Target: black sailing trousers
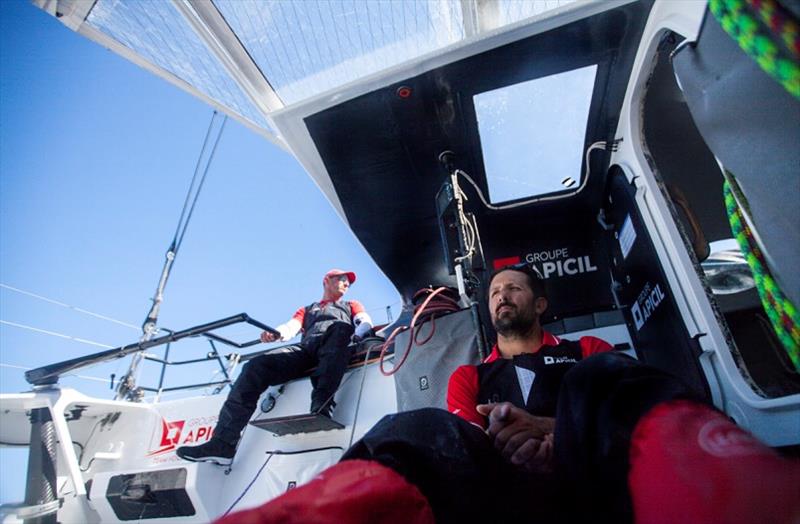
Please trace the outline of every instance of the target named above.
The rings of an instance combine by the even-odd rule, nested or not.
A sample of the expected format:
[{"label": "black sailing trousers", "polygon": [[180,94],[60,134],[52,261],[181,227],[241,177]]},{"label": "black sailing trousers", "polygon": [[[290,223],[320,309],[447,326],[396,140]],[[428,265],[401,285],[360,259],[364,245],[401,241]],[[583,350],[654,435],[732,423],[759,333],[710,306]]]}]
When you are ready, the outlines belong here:
[{"label": "black sailing trousers", "polygon": [[481,429],[444,410],[429,408],[387,415],[346,452],[342,460],[357,459],[374,460],[397,471],[420,490],[430,503],[437,523],[458,524],[477,522],[506,523],[595,523],[625,524],[633,519],[627,487],[628,453],[631,433],[640,417],[658,403],[679,398],[699,399],[680,380],[623,354],[603,353],[582,360],[566,373],[561,385],[557,407],[555,437],[556,471],[552,474],[524,473],[508,463]]},{"label": "black sailing trousers", "polygon": [[307,337],[299,344],[285,347],[285,351],[258,356],[246,363],[221,409],[213,436],[234,446],[238,443],[241,433],[255,410],[259,397],[269,386],[281,384],[302,377],[310,369],[316,366],[311,376],[312,388],[311,411],[319,410],[333,397],[340,383],[348,364],[350,356],[348,345],[353,332],[353,326],[343,322],[334,322],[323,333]]}]

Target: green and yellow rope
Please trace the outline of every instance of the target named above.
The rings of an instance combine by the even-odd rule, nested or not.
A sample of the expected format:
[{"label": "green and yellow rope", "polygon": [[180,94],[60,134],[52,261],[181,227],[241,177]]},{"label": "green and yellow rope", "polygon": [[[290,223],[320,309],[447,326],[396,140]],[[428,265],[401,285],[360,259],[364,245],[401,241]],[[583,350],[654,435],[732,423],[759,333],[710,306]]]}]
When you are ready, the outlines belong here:
[{"label": "green and yellow rope", "polygon": [[800,44],[798,40],[798,24],[773,0],[709,0],[709,8],[726,33],[733,38],[744,51],[759,64],[766,73],[781,84],[795,98],[800,99]]},{"label": "green and yellow rope", "polygon": [[797,310],[791,302],[783,293],[770,273],[762,253],[759,248],[737,202],[734,192],[735,183],[728,173],[724,185],[724,199],[732,231],[751,269],[762,305],[769,318],[775,332],[785,349],[796,370],[800,373],[800,317]]},{"label": "green and yellow rope", "polygon": [[797,57],[800,57],[800,29],[789,13],[773,0],[746,0],[751,9],[758,15],[762,22],[768,26],[773,33],[779,36],[786,48]]}]

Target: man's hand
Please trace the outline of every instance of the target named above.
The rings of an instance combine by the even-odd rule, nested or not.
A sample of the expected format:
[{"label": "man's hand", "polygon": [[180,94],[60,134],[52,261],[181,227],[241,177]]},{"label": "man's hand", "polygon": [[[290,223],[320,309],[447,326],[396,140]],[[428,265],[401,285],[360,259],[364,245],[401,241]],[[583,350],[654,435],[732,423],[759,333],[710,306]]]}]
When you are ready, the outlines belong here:
[{"label": "man's hand", "polygon": [[551,472],[553,465],[553,433],[555,425],[555,419],[548,417],[538,417],[518,408],[507,402],[502,403],[477,405],[477,412],[489,418],[489,425],[486,432],[493,440],[495,446],[507,460],[527,471],[534,472]]},{"label": "man's hand", "polygon": [[260,340],[265,343],[268,343],[276,341],[287,341],[293,338],[297,334],[300,329],[300,322],[293,318],[286,323],[279,325],[274,328],[278,333],[277,335],[267,331],[262,332],[260,336]]},{"label": "man's hand", "polygon": [[260,339],[262,343],[268,343],[276,341],[281,337],[279,336],[267,331],[263,331],[260,336]]},{"label": "man's hand", "polygon": [[364,332],[360,334],[358,333],[354,333],[351,338],[353,343],[359,343],[365,339],[369,337],[373,337],[376,335],[372,329],[369,329],[364,331]]}]

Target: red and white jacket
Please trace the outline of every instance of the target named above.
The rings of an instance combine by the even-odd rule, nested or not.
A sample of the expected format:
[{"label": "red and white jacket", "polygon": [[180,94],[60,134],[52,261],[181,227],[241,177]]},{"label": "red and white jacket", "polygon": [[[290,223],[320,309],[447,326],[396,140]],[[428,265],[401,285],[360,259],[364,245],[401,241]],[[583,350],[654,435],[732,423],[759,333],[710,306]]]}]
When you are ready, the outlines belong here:
[{"label": "red and white jacket", "polygon": [[589,336],[583,337],[577,342],[561,339],[545,331],[543,335],[542,345],[533,352],[517,355],[509,359],[502,358],[496,345],[489,356],[479,366],[469,365],[458,367],[449,379],[447,398],[448,411],[484,428],[488,425],[486,418],[477,412],[476,406],[483,403],[507,401],[537,416],[554,416],[558,393],[563,375],[579,361],[594,354],[611,350],[613,346],[598,338]]}]

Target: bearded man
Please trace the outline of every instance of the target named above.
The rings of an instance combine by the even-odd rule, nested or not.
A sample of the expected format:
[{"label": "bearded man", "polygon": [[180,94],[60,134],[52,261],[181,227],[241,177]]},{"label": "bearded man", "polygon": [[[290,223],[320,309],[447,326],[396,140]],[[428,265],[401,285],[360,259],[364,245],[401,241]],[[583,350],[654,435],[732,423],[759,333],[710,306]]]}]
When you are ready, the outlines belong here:
[{"label": "bearded man", "polygon": [[[510,266],[497,271],[490,281],[488,303],[492,322],[497,334],[497,343],[490,354],[480,366],[460,366],[451,376],[448,387],[447,405],[450,412],[488,431],[495,439],[496,445],[511,462],[530,471],[553,471],[553,435],[558,394],[564,375],[579,361],[592,355],[613,349],[611,345],[596,337],[586,336],[575,342],[561,339],[542,329],[540,319],[548,304],[544,285],[538,274],[526,266]],[[504,420],[510,418],[527,421],[508,428],[489,424],[490,420]]]}]

